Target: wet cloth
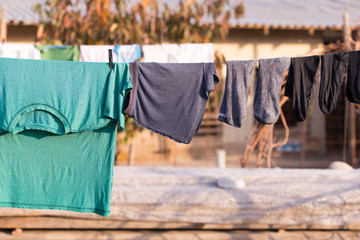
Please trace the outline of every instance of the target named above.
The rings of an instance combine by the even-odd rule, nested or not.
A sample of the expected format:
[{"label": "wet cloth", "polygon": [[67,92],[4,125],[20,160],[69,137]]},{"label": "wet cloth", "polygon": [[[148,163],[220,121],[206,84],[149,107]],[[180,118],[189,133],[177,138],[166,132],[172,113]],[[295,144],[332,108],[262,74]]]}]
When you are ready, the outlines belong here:
[{"label": "wet cloth", "polygon": [[117,62],[117,56],[113,45],[80,45],[80,58],[79,60],[83,62],[109,62],[109,57],[108,50],[112,48],[113,62]]},{"label": "wet cloth", "polygon": [[79,47],[77,46],[72,46],[68,45],[62,46],[39,45],[36,45],[36,48],[40,50],[42,60],[53,60],[74,61],[79,61]]},{"label": "wet cloth", "polygon": [[117,58],[117,62],[125,62],[129,63],[130,62],[134,62],[139,59],[141,58],[141,49],[140,45],[136,44],[132,44],[134,45],[116,45],[113,50],[116,54]]},{"label": "wet cloth", "polygon": [[319,92],[319,105],[321,110],[324,114],[328,114],[336,107],[338,99],[341,93],[342,88],[344,81],[344,76],[347,70],[348,60],[349,56],[347,52],[342,53],[321,55],[321,76]]},{"label": "wet cloth", "polygon": [[194,63],[209,62],[213,62],[214,58],[213,55],[213,45],[210,43],[203,44],[170,44],[148,45],[143,45],[142,47],[144,55],[143,61],[146,62],[171,63]]},{"label": "wet cloth", "polygon": [[131,74],[131,78],[133,89],[129,95],[129,100],[124,108],[124,112],[134,119],[136,123],[148,129],[182,143],[189,143],[194,135],[198,130],[204,114],[207,100],[211,91],[214,90],[215,85],[219,81],[214,64],[210,63],[196,63],[188,64],[166,63],[144,63],[136,62],[130,64]]},{"label": "wet cloth", "polygon": [[1,83],[0,94],[1,98],[0,105],[0,132],[9,132],[16,133],[30,129],[44,130],[57,134],[64,134],[97,129],[105,126],[114,119],[120,120],[120,127],[124,127],[124,117],[121,111],[124,98],[131,85],[128,63],[116,63],[111,71],[107,63],[89,63],[58,61],[44,61],[1,58],[0,63]]},{"label": "wet cloth", "polygon": [[360,104],[360,55],[360,51],[351,51],[353,52],[349,52],[348,67],[348,78],[346,88],[346,96],[349,101],[353,103]]},{"label": "wet cloth", "polygon": [[8,207],[38,209],[56,209],[80,212],[95,213],[106,216],[110,216],[110,202],[112,183],[112,176],[116,142],[117,124],[124,129],[124,117],[121,112],[124,98],[131,87],[128,64],[114,63],[114,67],[111,71],[107,63],[89,63],[58,61],[45,61],[10,59],[0,59],[0,100],[0,207]]},{"label": "wet cloth", "polygon": [[40,53],[39,49],[35,48],[34,45],[30,44],[13,44],[5,43],[0,45],[0,57],[9,58],[33,59],[41,59]]},{"label": "wet cloth", "polygon": [[277,120],[279,116],[280,112],[280,96],[281,88],[285,72],[288,70],[291,60],[290,58],[284,58],[260,59],[259,62],[259,68],[256,86],[255,90],[254,103],[254,114],[255,118],[259,123],[264,124],[274,124]]},{"label": "wet cloth", "polygon": [[246,61],[227,61],[226,64],[227,73],[226,76],[225,89],[219,113],[218,120],[226,123],[232,126],[237,127],[242,127],[242,122],[246,116],[246,111],[248,95],[248,84],[250,76],[257,62],[256,60],[250,60]]},{"label": "wet cloth", "polygon": [[300,57],[292,58],[286,85],[285,88],[285,95],[292,99],[292,106],[294,118],[299,122],[304,121],[306,117],[311,98],[313,87],[316,82],[316,78],[317,72],[319,66],[320,58],[319,56],[310,56],[306,57]]}]

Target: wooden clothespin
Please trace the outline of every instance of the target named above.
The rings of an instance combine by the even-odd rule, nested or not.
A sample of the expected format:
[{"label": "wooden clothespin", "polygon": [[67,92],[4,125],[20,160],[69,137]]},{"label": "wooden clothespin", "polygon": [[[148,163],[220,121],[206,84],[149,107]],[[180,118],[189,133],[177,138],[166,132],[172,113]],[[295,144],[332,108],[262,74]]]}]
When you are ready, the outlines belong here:
[{"label": "wooden clothespin", "polygon": [[113,60],[112,49],[110,49],[108,50],[109,58],[109,65],[110,69],[113,69],[114,63],[113,65]]}]

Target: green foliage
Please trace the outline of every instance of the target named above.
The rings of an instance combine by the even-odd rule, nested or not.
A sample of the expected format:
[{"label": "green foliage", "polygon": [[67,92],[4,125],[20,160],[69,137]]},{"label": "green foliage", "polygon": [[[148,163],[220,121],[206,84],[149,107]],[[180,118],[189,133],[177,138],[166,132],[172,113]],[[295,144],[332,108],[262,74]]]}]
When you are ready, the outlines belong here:
[{"label": "green foliage", "polygon": [[122,139],[123,143],[125,143],[132,140],[137,132],[141,132],[143,129],[143,128],[136,124],[133,118],[126,116],[125,119],[125,134]]}]

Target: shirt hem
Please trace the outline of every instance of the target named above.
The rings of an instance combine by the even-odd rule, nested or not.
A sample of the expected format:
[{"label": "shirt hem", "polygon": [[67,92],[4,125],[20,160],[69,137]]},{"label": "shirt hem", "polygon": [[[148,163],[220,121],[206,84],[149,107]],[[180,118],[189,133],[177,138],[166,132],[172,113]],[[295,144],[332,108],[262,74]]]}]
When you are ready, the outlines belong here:
[{"label": "shirt hem", "polygon": [[[237,128],[241,128],[242,127],[242,123],[240,122],[244,119],[240,118],[232,118],[224,117],[219,115],[217,119],[217,120],[227,124],[229,125]],[[235,126],[234,121],[235,120],[239,120],[239,124],[236,124]]]},{"label": "shirt hem", "polygon": [[190,143],[190,141],[184,140],[180,140],[175,138],[171,136],[166,134],[166,133],[159,132],[159,131],[154,129],[150,127],[148,127],[144,125],[135,119],[133,116],[129,115],[128,116],[133,118],[135,122],[135,123],[144,128],[158,134],[169,138],[179,143],[188,144]]},{"label": "shirt hem", "polygon": [[49,205],[43,204],[45,205],[37,204],[16,203],[8,202],[0,202],[0,207],[20,208],[23,209],[37,209],[58,210],[62,210],[75,212],[86,213],[94,213],[103,216],[109,217],[110,215],[110,210],[106,210],[94,208],[83,208],[67,206]]}]

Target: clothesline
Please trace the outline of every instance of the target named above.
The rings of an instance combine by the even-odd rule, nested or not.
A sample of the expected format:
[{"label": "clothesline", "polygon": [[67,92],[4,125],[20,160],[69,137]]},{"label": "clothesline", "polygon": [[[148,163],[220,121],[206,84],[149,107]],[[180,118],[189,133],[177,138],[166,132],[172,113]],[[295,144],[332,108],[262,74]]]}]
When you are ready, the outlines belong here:
[{"label": "clothesline", "polygon": [[[2,91],[0,103],[0,164],[3,170],[0,174],[2,185],[0,189],[0,207],[55,209],[96,213],[106,216],[110,215],[110,203],[113,167],[118,123],[122,131],[125,126],[124,113],[134,119],[136,123],[152,131],[183,143],[189,143],[198,130],[204,115],[207,101],[219,80],[214,63],[208,62],[193,64],[167,64],[152,62],[115,63],[111,72],[107,63],[56,61],[41,61],[18,59],[0,58],[0,83]],[[235,127],[241,127],[246,115],[250,75],[259,61],[259,65],[253,106],[255,119],[262,124],[273,124],[279,117],[279,104],[280,90],[285,72],[289,69],[288,80],[285,87],[285,95],[293,99],[293,112],[296,120],[303,121],[306,117],[319,66],[321,68],[319,102],[322,111],[327,115],[336,106],[344,81],[344,76],[347,71],[346,96],[350,102],[360,103],[360,50],[342,53],[290,58],[285,57],[254,60],[227,61],[227,70],[224,95],[222,100],[218,119]],[[47,57],[51,57],[58,49],[43,49]],[[67,51],[72,58],[75,52]]]},{"label": "clothesline", "polygon": [[[205,60],[211,60],[209,56],[213,59],[212,44],[163,44],[161,45],[143,45],[144,53],[148,52],[147,56],[144,56],[145,63],[151,60],[157,60],[147,57],[150,56],[160,57],[158,53],[162,51],[166,55],[168,55],[165,60],[173,61],[179,64],[186,63],[181,61],[183,59],[187,56],[190,57],[197,56],[197,54],[193,54],[194,50],[201,49],[202,54],[200,58],[195,61],[198,62],[209,62],[215,64],[226,64],[228,68],[231,63],[238,62],[243,64],[248,61],[249,61],[260,66],[261,61],[265,62],[265,60],[278,59],[277,61],[281,61],[281,59],[290,59],[294,61],[302,59],[307,57],[297,57],[289,58],[285,57],[275,58],[263,58],[256,60],[234,60],[214,62]],[[124,51],[131,56],[128,59],[135,61],[139,58],[139,50],[140,46],[136,44],[132,45],[119,46],[103,45],[83,45],[79,48],[83,50],[79,54],[83,56],[83,60],[91,60],[91,54],[98,54],[100,51],[104,56],[105,48],[109,55],[108,60],[110,68],[112,69],[113,63],[113,58],[112,54],[115,49]],[[72,55],[71,59],[77,58],[74,55],[79,55],[78,50],[72,46],[68,48],[63,46],[39,46],[38,49],[41,49],[41,59],[51,59],[60,52],[63,52],[65,56]],[[306,111],[296,116],[297,120],[302,121],[306,118]],[[326,54],[324,55],[319,55],[307,56],[310,57],[316,57],[320,59],[326,56],[332,56],[335,54]],[[301,107],[302,110],[307,109],[308,101],[307,99]],[[275,84],[280,84],[280,78],[269,82],[270,83]],[[173,59],[179,56],[175,54],[184,55],[178,59]],[[258,122],[262,122],[262,118],[258,118]],[[274,121],[263,121],[266,123],[271,123]],[[68,53],[73,50],[73,55]],[[89,59],[86,58],[88,52],[89,54]],[[137,57],[132,57],[135,53]],[[266,68],[271,69],[271,65]],[[292,94],[288,91],[287,91],[288,95]],[[300,111],[299,106],[297,106],[299,112]],[[150,61],[154,63],[158,61]],[[350,51],[345,53],[347,54],[351,52]],[[323,110],[325,112],[329,112],[324,110]],[[281,82],[282,84],[282,77]]]}]

